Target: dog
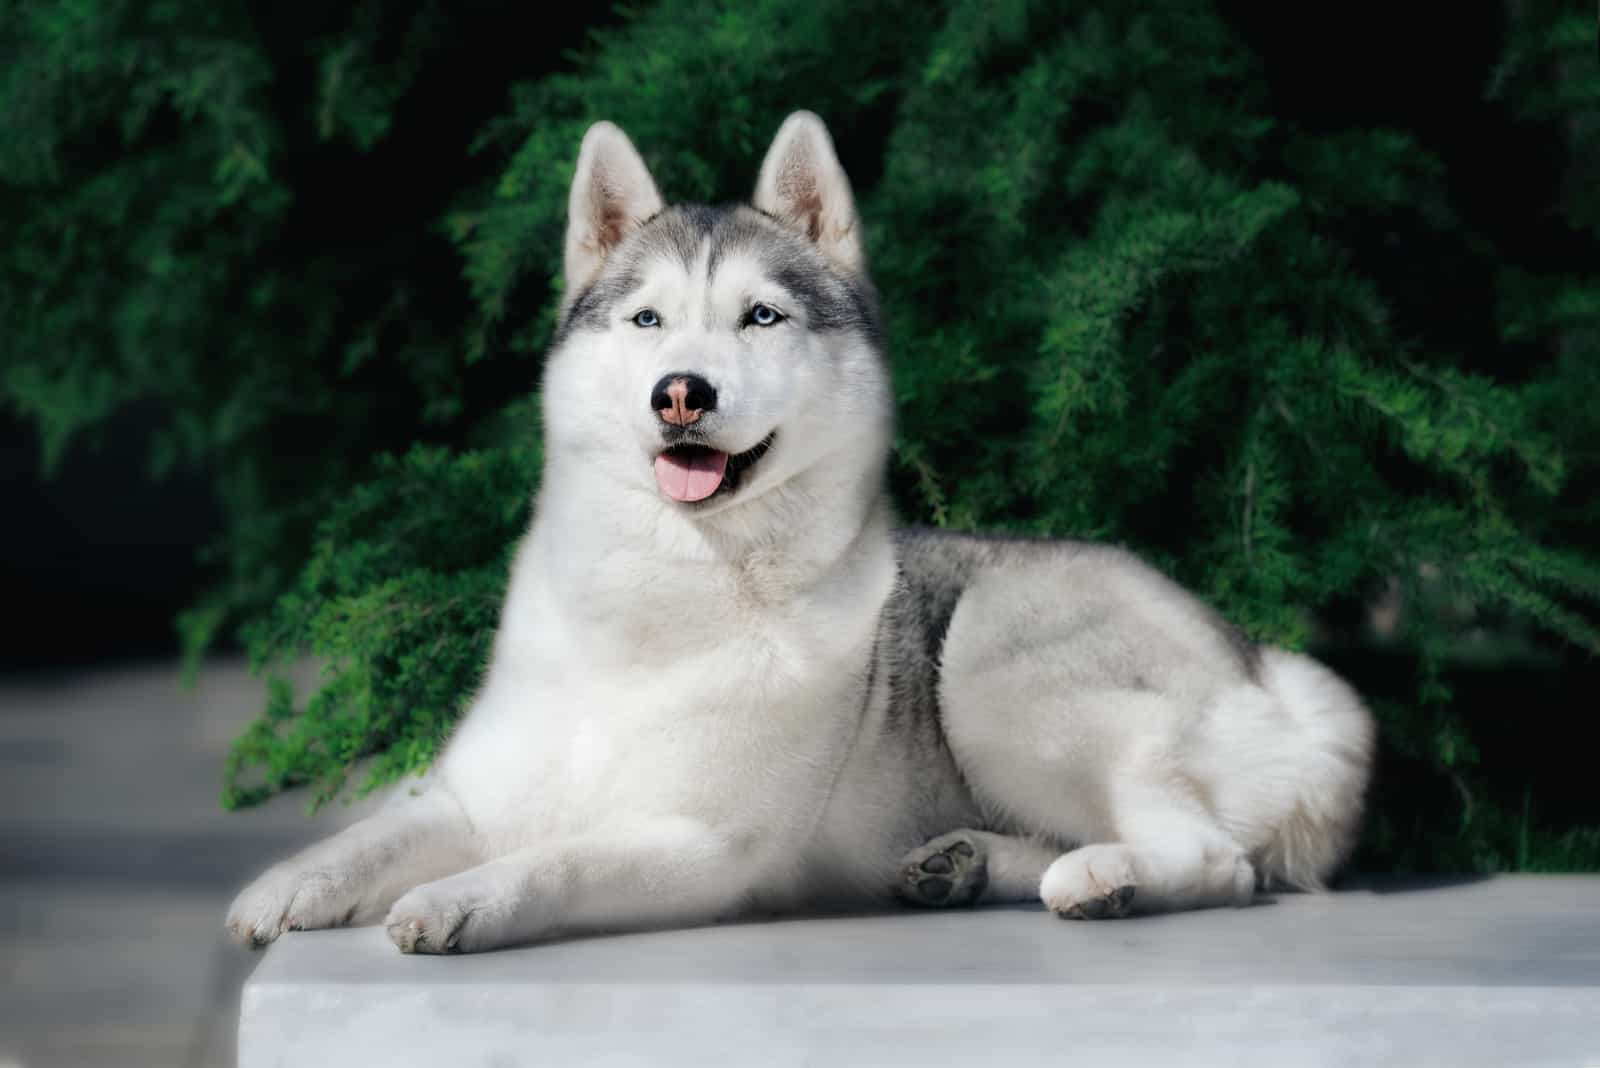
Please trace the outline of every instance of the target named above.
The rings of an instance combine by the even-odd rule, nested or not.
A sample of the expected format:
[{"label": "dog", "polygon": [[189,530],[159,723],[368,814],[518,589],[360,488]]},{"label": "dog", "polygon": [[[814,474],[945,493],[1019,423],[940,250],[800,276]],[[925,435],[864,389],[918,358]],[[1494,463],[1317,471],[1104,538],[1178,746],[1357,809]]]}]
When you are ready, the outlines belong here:
[{"label": "dog", "polygon": [[1249,903],[1263,886],[1318,889],[1344,859],[1357,836],[1374,743],[1372,718],[1347,683],[1307,656],[1251,643],[1201,601],[1126,551],[1106,545],[895,528],[885,485],[893,427],[891,383],[852,190],[823,122],[801,111],[785,120],[764,160],[750,206],[666,206],[632,142],[611,123],[594,124],[582,141],[569,199],[563,308],[541,381],[546,457],[533,520],[516,553],[489,668],[462,721],[428,774],[369,818],[269,869],[235,899],[226,923],[236,940],[262,946],[286,931],[377,921],[405,953],[469,952],[579,933],[693,924],[774,912],[1036,901],[1073,920]]}]

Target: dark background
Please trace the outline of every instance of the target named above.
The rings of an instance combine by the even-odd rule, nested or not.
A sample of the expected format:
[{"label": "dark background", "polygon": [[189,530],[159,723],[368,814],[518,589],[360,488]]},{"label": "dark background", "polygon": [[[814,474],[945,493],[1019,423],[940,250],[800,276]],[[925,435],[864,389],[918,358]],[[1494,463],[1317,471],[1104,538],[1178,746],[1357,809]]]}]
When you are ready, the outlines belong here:
[{"label": "dark background", "polygon": [[[0,582],[16,618],[29,620],[0,646],[0,671],[27,673],[179,655],[175,617],[218,581],[222,571],[202,551],[221,531],[222,514],[212,487],[213,473],[192,468],[153,480],[147,460],[151,433],[165,416],[152,405],[134,405],[73,446],[53,477],[42,477],[41,452],[32,426],[9,411],[0,411],[0,479],[12,502],[10,520],[0,526]],[[472,62],[407,93],[396,108],[396,125],[441,130],[461,147],[454,156],[403,154],[407,148],[438,142],[433,135],[391,140],[368,154],[344,144],[308,138],[291,151],[303,171],[320,175],[314,197],[296,204],[284,247],[372,247],[376,256],[432,260],[453,269],[454,253],[429,226],[459,186],[491,177],[499,161],[469,154],[471,141],[506,105],[509,85],[554,69],[589,30],[618,21],[610,4],[571,4],[537,12],[537,32],[474,32],[507,25],[507,7],[500,3],[465,0],[453,25],[479,43]],[[304,43],[317,30],[300,7],[287,14],[255,3],[251,18],[283,76],[278,83],[277,111],[293,116],[311,110],[315,73]],[[513,390],[531,389],[528,371],[500,365],[483,368],[477,393],[489,409]],[[425,313],[459,322],[467,314],[458,279],[452,274],[431,287],[439,302]],[[396,388],[391,447],[401,448],[415,432],[415,415],[405,389]],[[281,448],[302,451],[301,462],[317,464],[316,442],[288,438]],[[350,9],[330,3],[322,31],[336,32]]]},{"label": "dark background", "polygon": [[145,451],[151,418],[132,413],[116,420],[98,449],[74,449],[54,478],[39,478],[41,458],[34,429],[10,417],[0,431],[0,475],[11,502],[3,529],[3,587],[16,625],[0,649],[5,670],[62,669],[98,663],[177,655],[177,639],[172,620],[214,579],[197,558],[198,547],[214,535],[220,519],[207,480],[196,472],[157,482],[147,477]]}]

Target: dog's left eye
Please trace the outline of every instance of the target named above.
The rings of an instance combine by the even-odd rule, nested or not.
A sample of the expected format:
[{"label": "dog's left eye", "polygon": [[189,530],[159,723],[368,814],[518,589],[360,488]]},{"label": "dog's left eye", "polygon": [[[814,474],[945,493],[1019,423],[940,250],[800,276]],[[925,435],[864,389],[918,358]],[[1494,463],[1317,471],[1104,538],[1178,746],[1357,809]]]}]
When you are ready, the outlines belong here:
[{"label": "dog's left eye", "polygon": [[660,320],[656,310],[649,308],[644,308],[631,318],[637,326],[645,328],[656,327],[660,325]]},{"label": "dog's left eye", "polygon": [[770,327],[783,320],[785,316],[772,307],[758,302],[747,312],[746,321],[751,324],[763,327]]}]

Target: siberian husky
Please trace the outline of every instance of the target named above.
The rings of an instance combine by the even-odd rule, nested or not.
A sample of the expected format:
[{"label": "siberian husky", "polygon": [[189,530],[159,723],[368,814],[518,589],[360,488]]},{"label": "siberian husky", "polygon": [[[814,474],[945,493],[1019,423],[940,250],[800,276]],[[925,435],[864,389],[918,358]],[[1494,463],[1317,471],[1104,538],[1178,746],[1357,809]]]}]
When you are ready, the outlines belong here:
[{"label": "siberian husky", "polygon": [[894,528],[885,486],[893,398],[852,190],[821,120],[800,111],[778,130],[749,207],[665,206],[636,148],[616,126],[599,122],[584,137],[570,194],[562,317],[542,378],[546,460],[534,519],[516,555],[491,663],[479,693],[429,775],[370,818],[268,870],[234,901],[226,924],[239,941],[261,946],[285,931],[382,920],[401,952],[469,952],[579,932],[700,923],[759,912],[871,907],[896,900],[936,908],[1039,899],[1058,916],[1079,919],[1247,903],[1262,885],[1319,888],[1356,838],[1373,745],[1373,723],[1355,692],[1307,656],[1252,644],[1194,597],[1126,552],[1107,546]]}]

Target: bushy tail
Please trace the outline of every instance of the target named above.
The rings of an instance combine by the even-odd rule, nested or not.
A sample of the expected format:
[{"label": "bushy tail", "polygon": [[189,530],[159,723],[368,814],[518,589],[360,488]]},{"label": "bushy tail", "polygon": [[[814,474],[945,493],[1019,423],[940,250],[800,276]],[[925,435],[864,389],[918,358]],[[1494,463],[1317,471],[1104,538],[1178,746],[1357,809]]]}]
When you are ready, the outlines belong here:
[{"label": "bushy tail", "polygon": [[1371,775],[1376,732],[1373,719],[1354,690],[1328,668],[1304,655],[1268,648],[1262,650],[1262,681],[1295,724],[1286,760],[1293,764],[1295,786],[1286,814],[1276,822],[1265,845],[1255,852],[1256,869],[1266,878],[1302,890],[1319,890],[1354,848],[1360,828],[1364,799]]}]

